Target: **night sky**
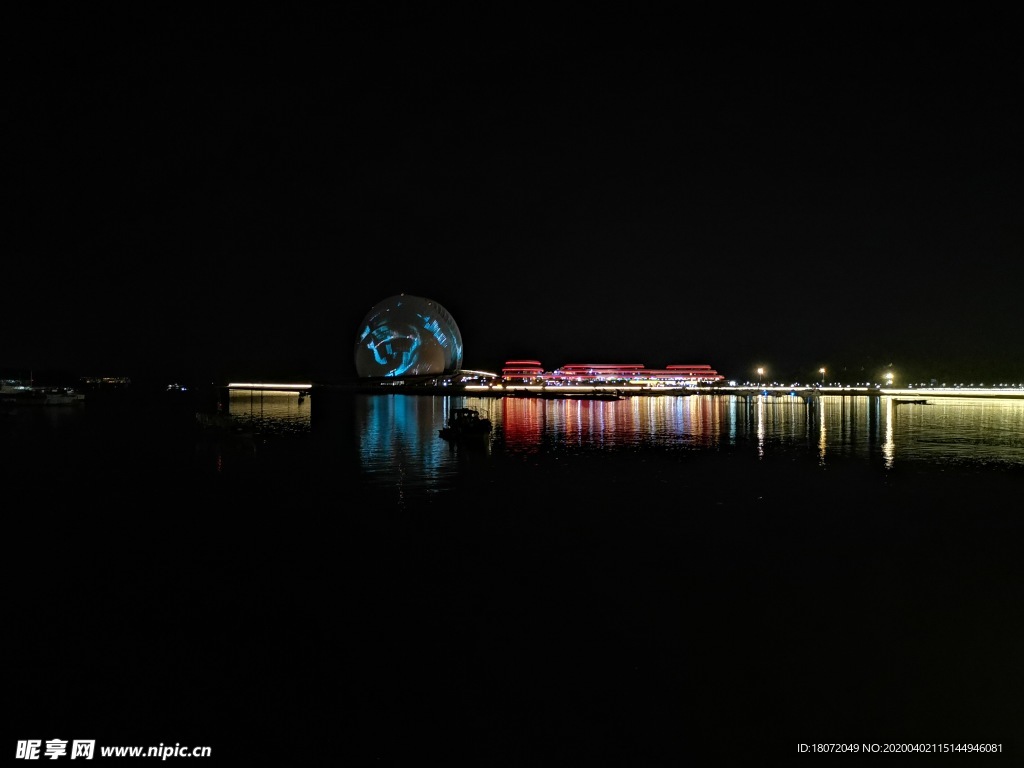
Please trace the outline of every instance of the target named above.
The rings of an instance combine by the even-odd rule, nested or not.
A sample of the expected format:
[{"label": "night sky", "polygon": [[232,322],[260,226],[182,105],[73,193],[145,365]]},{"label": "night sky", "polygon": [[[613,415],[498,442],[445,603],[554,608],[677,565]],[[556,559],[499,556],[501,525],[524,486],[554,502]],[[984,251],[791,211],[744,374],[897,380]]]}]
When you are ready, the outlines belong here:
[{"label": "night sky", "polygon": [[759,365],[781,380],[815,380],[822,365],[848,381],[871,377],[888,364],[911,380],[1024,381],[1024,53],[1009,19],[965,10],[945,17],[878,6],[872,13],[656,12],[642,5],[598,18],[586,6],[443,10],[368,3],[376,9],[293,12],[249,9],[233,15],[168,7],[103,15],[91,7],[12,19],[3,35],[7,93],[3,119],[8,240],[2,273],[4,326],[0,370],[190,379],[289,378],[329,382],[354,377],[353,344],[362,317],[380,300],[402,292],[434,299],[449,310],[463,331],[466,367],[497,370],[507,358],[538,358],[549,368],[576,362],[711,364],[729,378],[747,379]]}]

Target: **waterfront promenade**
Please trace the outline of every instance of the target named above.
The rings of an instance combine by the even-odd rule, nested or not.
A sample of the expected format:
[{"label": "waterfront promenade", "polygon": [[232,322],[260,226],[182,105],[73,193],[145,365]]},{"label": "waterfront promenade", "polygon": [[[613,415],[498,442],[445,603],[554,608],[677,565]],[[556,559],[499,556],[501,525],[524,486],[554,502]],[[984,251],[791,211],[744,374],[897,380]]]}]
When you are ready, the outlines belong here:
[{"label": "waterfront promenade", "polygon": [[554,387],[498,384],[494,385],[466,385],[465,393],[477,396],[513,396],[524,393],[540,394],[554,392],[569,394],[579,394],[593,392],[617,392],[624,396],[681,396],[697,394],[706,395],[771,396],[779,397],[798,396],[804,398],[823,396],[886,396],[917,399],[935,397],[981,397],[1024,398],[1024,387],[912,387],[902,388],[865,385],[856,386],[798,385],[794,386],[770,385],[759,386],[739,385],[692,386],[686,387],[619,385],[571,385]]},{"label": "waterfront promenade", "polygon": [[[524,397],[553,398],[605,393],[616,393],[623,397],[641,396],[648,397],[673,397],[697,395],[757,397],[798,397],[810,399],[822,396],[861,397],[890,397],[902,399],[957,398],[1024,398],[1024,386],[972,387],[892,387],[869,385],[834,386],[817,384],[785,386],[774,384],[761,386],[743,385],[669,386],[624,385],[615,383],[554,386],[500,383],[429,385],[422,383],[404,385],[396,381],[386,384],[359,382],[344,384],[306,384],[315,396],[316,391],[356,391],[367,394],[466,395],[477,397]],[[293,385],[270,385],[290,389]]]}]

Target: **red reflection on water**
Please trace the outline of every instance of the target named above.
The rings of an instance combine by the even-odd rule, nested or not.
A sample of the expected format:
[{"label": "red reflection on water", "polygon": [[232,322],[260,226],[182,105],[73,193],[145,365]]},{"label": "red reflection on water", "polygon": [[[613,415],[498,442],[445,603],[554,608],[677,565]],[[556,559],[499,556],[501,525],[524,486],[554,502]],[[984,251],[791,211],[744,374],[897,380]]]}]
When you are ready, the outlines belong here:
[{"label": "red reflection on water", "polygon": [[544,429],[546,404],[545,400],[526,398],[503,398],[502,402],[502,421],[506,447],[511,450],[525,452],[533,452],[538,451]]}]

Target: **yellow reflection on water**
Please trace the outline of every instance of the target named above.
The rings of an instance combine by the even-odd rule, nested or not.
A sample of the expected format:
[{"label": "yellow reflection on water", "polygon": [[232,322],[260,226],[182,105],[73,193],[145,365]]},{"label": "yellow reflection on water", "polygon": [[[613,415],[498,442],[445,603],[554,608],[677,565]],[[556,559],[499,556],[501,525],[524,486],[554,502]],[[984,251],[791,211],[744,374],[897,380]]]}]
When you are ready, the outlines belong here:
[{"label": "yellow reflection on water", "polygon": [[762,395],[757,398],[757,443],[758,457],[763,459],[764,455],[765,427],[765,399]]},{"label": "yellow reflection on water", "polygon": [[820,397],[813,402],[809,402],[807,408],[815,408],[814,413],[819,423],[819,437],[818,444],[819,464],[824,465],[826,457],[827,443],[827,422],[822,413],[821,414],[822,406]]},{"label": "yellow reflection on water", "polygon": [[294,431],[304,431],[309,429],[311,422],[311,409],[307,393],[300,390],[279,390],[233,389],[229,391],[228,406],[228,413],[234,419],[242,423],[265,424],[281,430]]},{"label": "yellow reflection on water", "polygon": [[885,397],[885,436],[882,449],[885,466],[889,469],[893,468],[895,457],[895,436],[894,423],[895,407],[892,398]]}]

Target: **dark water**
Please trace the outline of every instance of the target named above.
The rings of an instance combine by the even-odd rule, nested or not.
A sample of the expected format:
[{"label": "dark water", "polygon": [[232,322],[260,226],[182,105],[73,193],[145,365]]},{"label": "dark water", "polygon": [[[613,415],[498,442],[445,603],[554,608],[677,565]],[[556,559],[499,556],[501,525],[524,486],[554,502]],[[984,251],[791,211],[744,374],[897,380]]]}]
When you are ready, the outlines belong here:
[{"label": "dark water", "polygon": [[[1024,756],[1024,626],[1021,554],[1024,537],[1024,401],[959,399],[896,407],[888,399],[830,398],[809,405],[796,398],[666,397],[605,402],[350,395],[324,391],[310,398],[233,396],[220,405],[236,428],[200,430],[194,412],[217,412],[213,399],[175,395],[95,400],[83,408],[41,409],[3,419],[3,456],[8,562],[9,670],[19,709],[10,738],[93,738],[103,744],[209,744],[223,764],[421,765],[623,765],[830,764],[853,757],[797,755],[798,742],[1002,744],[1002,755],[957,754],[957,764],[1019,763]],[[461,404],[478,408],[496,424],[492,437],[476,446],[452,446],[436,437],[448,410]],[[938,758],[920,754],[880,760],[933,764]]]}]

